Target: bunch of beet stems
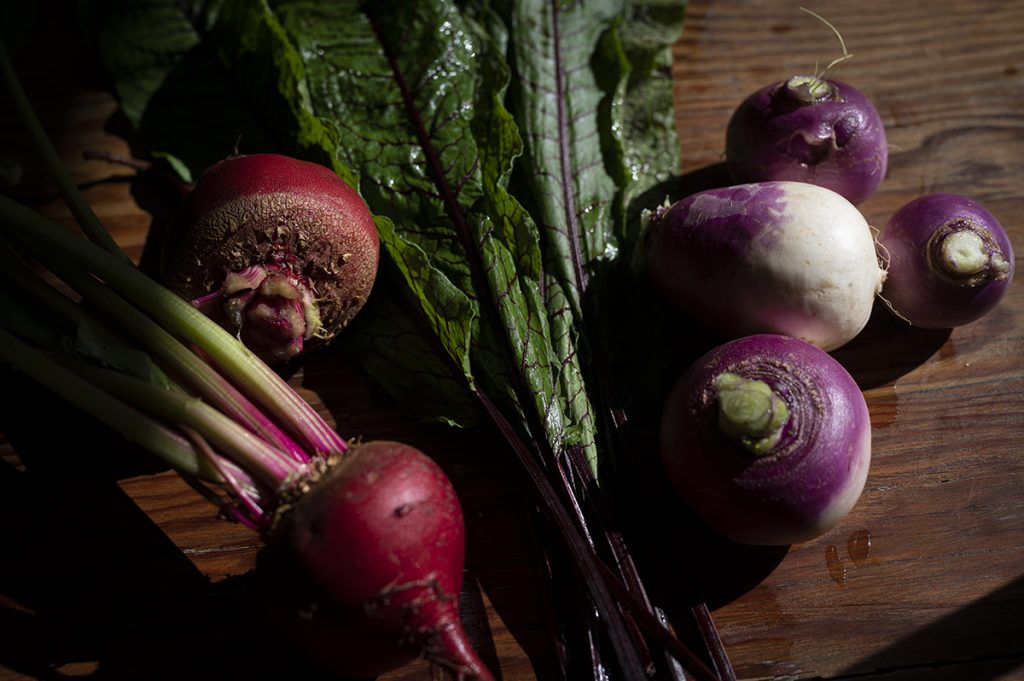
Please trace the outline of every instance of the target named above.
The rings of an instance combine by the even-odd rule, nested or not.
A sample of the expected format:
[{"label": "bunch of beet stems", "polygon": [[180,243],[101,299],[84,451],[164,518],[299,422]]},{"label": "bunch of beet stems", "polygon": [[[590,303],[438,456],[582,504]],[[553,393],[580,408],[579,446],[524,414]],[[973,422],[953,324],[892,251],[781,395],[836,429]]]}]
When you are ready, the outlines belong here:
[{"label": "bunch of beet stems", "polygon": [[[627,678],[642,678],[653,666],[650,643],[667,653],[666,670],[675,680],[686,678],[676,662],[681,662],[698,678],[734,679],[735,675],[706,606],[700,602],[691,609],[714,671],[670,634],[663,614],[652,605],[609,502],[578,447],[570,446],[556,453],[545,438],[544,415],[537,412],[517,360],[507,356],[513,391],[517,395],[529,435],[524,438],[479,385],[472,388],[486,413],[500,430],[528,474],[548,521],[556,527],[593,603],[594,614],[587,619],[595,678],[602,678],[607,672],[602,658],[599,628],[605,630],[618,663],[618,673]],[[505,294],[488,281],[484,259],[463,214],[453,199],[454,193],[414,102],[414,95],[397,69],[395,74],[416,135],[425,154],[428,169],[446,205],[455,234],[466,255],[474,290],[497,301]],[[631,446],[629,430],[609,375],[595,352],[597,393],[604,409],[608,446],[628,450]],[[570,231],[576,252],[574,256],[578,291],[583,292],[587,283],[579,250],[579,230],[575,219],[571,219]],[[481,306],[482,321],[500,329],[503,323],[494,306]],[[596,323],[597,309],[587,310],[588,323]],[[607,555],[614,570],[596,554],[600,550]],[[597,343],[589,350],[601,350]]]},{"label": "bunch of beet stems", "polygon": [[[663,616],[653,608],[621,533],[615,529],[609,501],[604,497],[581,451],[574,446],[555,453],[543,435],[524,439],[479,385],[474,391],[486,413],[496,425],[527,472],[547,518],[566,543],[566,549],[594,602],[595,615],[588,619],[590,644],[595,678],[605,678],[609,673],[628,679],[646,678],[653,667],[650,643],[666,652],[667,672],[676,679],[686,678],[677,661],[697,679],[731,679],[736,678],[706,607],[698,606],[694,614],[714,670],[670,633]],[[450,200],[450,215],[457,236],[467,256],[475,290],[501,297],[502,293],[491,289],[482,257],[463,216]],[[437,155],[433,153],[427,134],[411,103],[411,92],[402,90],[434,177],[444,197],[452,195]],[[523,376],[513,368],[510,374],[530,433],[544,434],[543,415],[534,412]],[[603,660],[597,625],[605,629],[619,667],[613,671]],[[602,539],[617,573],[597,555],[597,538]],[[501,326],[493,308],[481,307],[485,323]],[[629,439],[623,420],[613,416],[613,427],[621,438]],[[607,380],[602,380],[609,405],[617,404]],[[621,409],[609,406],[610,411],[620,413]],[[602,371],[599,378],[608,379]]]},{"label": "bunch of beet stems", "polygon": [[[675,679],[686,679],[684,669],[697,679],[734,679],[735,675],[706,606],[701,603],[693,607],[695,623],[702,636],[712,668],[669,632],[664,616],[651,603],[622,533],[614,528],[619,526],[608,498],[603,494],[581,450],[573,445],[556,454],[543,436],[525,440],[480,387],[474,389],[483,408],[502,434],[525,469],[541,502],[543,512],[567,544],[566,548],[586,582],[596,610],[590,624],[604,626],[618,660],[618,672],[625,678],[646,678],[653,667],[652,646],[666,653],[666,671]],[[629,431],[607,374],[598,371],[611,430],[622,447],[629,447]],[[469,259],[470,268],[477,290],[488,291],[483,262],[466,225],[460,219],[454,219],[457,234]],[[613,672],[603,660],[598,631],[588,631],[595,677],[602,678]],[[531,432],[543,433],[542,417],[527,406],[523,409]],[[513,385],[522,405],[530,405],[525,381],[520,380]],[[597,555],[599,539],[603,540],[615,571]],[[512,371],[513,380],[522,376]],[[493,310],[482,308],[485,316]],[[438,169],[435,176],[444,177]]]},{"label": "bunch of beet stems", "polygon": [[[16,318],[30,321],[18,329],[0,330],[0,358],[166,461],[227,517],[264,532],[272,520],[277,493],[302,472],[312,460],[344,453],[348,444],[291,386],[240,342],[192,306],[139,271],[97,219],[64,168],[19,85],[5,53],[0,53],[0,61],[15,105],[56,186],[90,243],[21,204],[0,195],[0,231],[78,294],[87,305],[80,305],[41,279],[5,242],[0,242],[0,267],[22,295],[8,295],[4,303],[19,311]],[[587,533],[583,514],[567,476],[590,472],[579,456],[569,452],[569,471],[557,467],[569,499],[562,499],[511,424],[481,392],[481,402],[521,459],[559,533],[570,540],[570,555],[586,564],[585,575],[604,584],[604,610],[623,608],[634,630],[611,627],[621,666],[624,648],[628,678],[639,678],[640,658],[629,653],[627,637],[644,649],[639,629],[699,679],[719,678],[691,651],[684,646],[631,590],[598,558]],[[70,330],[85,320],[123,348],[144,347],[167,372],[158,378],[134,376],[62,353],[41,350],[17,335],[38,338],[52,332],[56,323]],[[99,360],[116,366],[116,352]],[[575,519],[565,509],[564,502],[574,508]],[[622,551],[614,551],[621,570]]]},{"label": "bunch of beet stems", "polygon": [[[275,496],[315,458],[345,453],[348,444],[291,386],[235,339],[185,301],[159,285],[123,259],[103,251],[37,213],[4,197],[0,197],[0,219],[5,237],[31,255],[82,298],[81,305],[43,280],[6,242],[0,242],[0,268],[11,286],[4,286],[4,302],[22,322],[0,333],[0,358],[80,408],[119,430],[126,438],[161,456],[228,516],[260,532],[269,528]],[[84,323],[97,330],[109,349],[99,351],[99,364],[51,349],[48,353],[31,343],[63,331],[72,333]],[[119,354],[142,347],[162,370],[144,378],[118,370]],[[228,496],[216,493],[219,486]]]},{"label": "bunch of beet stems", "polygon": [[[145,448],[163,458],[227,516],[259,531],[268,528],[276,495],[314,459],[343,454],[349,448],[345,440],[284,379],[215,322],[137,269],[99,220],[70,177],[29,103],[4,47],[0,43],[0,69],[16,109],[55,186],[90,243],[63,226],[0,194],[0,272],[7,281],[2,296],[9,328],[0,330],[0,358]],[[89,362],[59,348],[38,348],[61,333],[73,332],[85,323],[98,334],[107,347]],[[123,357],[142,348],[152,356],[154,370],[148,376],[135,376],[117,369]],[[12,246],[29,255],[76,294],[79,301],[51,285]]]}]

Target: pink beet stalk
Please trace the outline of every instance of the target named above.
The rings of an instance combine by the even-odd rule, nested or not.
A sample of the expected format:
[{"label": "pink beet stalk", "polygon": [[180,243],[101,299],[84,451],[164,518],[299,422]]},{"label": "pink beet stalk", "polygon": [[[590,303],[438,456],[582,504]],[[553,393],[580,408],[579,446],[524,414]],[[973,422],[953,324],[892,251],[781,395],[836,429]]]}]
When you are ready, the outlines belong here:
[{"label": "pink beet stalk", "polygon": [[[79,381],[114,398],[106,403],[132,403],[150,417],[196,435],[194,449],[182,449],[196,471],[203,460],[210,480],[235,496],[240,506],[227,512],[262,532],[269,546],[257,572],[274,585],[262,594],[268,609],[280,613],[269,620],[285,627],[279,632],[314,662],[346,677],[390,670],[421,654],[460,678],[490,680],[490,674],[471,649],[459,619],[457,596],[461,588],[465,547],[464,524],[457,496],[443,471],[425,455],[408,445],[378,442],[336,449],[332,455],[311,454],[307,463],[300,462],[201,399],[121,373],[69,363]],[[227,346],[244,347],[186,302],[148,280],[134,268],[122,265],[89,243],[44,220],[21,224],[22,212],[10,210],[13,220],[0,221],[1,228],[45,259],[84,252],[71,260],[95,267],[98,276],[117,289],[130,289],[138,305],[151,304],[156,311],[181,313],[174,327],[185,327],[185,319],[203,319],[188,337],[216,357],[233,357]],[[25,357],[38,358],[42,353],[12,345],[9,351],[0,346],[0,357],[14,366],[24,366]],[[136,433],[112,412],[99,411],[111,425]],[[51,360],[43,369],[51,375],[62,368]],[[82,405],[78,390],[60,393]],[[60,377],[49,384],[59,386],[69,383]],[[152,444],[144,427],[142,445]],[[267,367],[254,359],[249,368]],[[0,214],[8,208],[0,197]],[[329,427],[312,411],[322,428]],[[198,487],[200,478],[189,476]]]},{"label": "pink beet stalk", "polygon": [[158,284],[137,269],[69,232],[60,225],[0,195],[0,214],[6,234],[44,262],[57,254],[83,269],[101,277],[106,285],[158,320],[167,332],[199,348],[219,370],[241,390],[276,419],[311,453],[331,454],[344,451],[347,445],[334,429],[277,374],[253,353],[190,304]]},{"label": "pink beet stalk", "polygon": [[[241,392],[212,367],[147,316],[91,276],[57,258],[50,269],[83,296],[115,317],[121,328],[173,368],[185,383],[216,405],[228,415],[299,462],[308,461],[309,457],[299,444],[259,409]],[[32,281],[27,276],[23,276],[24,281]]]},{"label": "pink beet stalk", "polygon": [[[200,399],[109,370],[80,368],[74,372],[95,389],[118,396],[106,404],[132,402],[151,417],[195,433],[211,446],[175,449],[194,470],[205,460],[210,480],[236,496],[239,507],[225,507],[226,513],[263,532],[270,546],[261,571],[285,577],[265,597],[283,608],[281,622],[300,622],[279,632],[284,638],[301,629],[311,603],[316,606],[316,630],[292,643],[313,661],[347,677],[392,669],[422,654],[462,679],[492,679],[468,643],[456,609],[464,562],[464,526],[456,495],[440,468],[416,449],[394,443],[369,443],[348,454],[348,444],[270,368],[189,303],[148,279],[140,271],[36,214],[0,196],[0,229],[44,262],[64,261],[92,272],[108,286],[154,316],[168,329],[201,349],[201,353],[243,388],[251,388],[264,408],[286,418],[305,442],[314,445],[305,464]],[[40,355],[14,346],[9,352],[0,347],[0,358],[14,366],[25,366],[26,359]],[[122,422],[123,410],[101,411],[109,424],[137,434]],[[252,484],[247,490],[230,478],[229,465],[237,467]],[[87,409],[80,392],[60,393]],[[203,489],[200,477],[188,475],[197,489]],[[55,372],[54,362],[45,362],[44,372]],[[153,445],[144,427],[142,445]],[[60,378],[49,383],[58,387],[68,383]],[[298,600],[279,601],[289,593]],[[316,639],[324,645],[308,647]]]}]

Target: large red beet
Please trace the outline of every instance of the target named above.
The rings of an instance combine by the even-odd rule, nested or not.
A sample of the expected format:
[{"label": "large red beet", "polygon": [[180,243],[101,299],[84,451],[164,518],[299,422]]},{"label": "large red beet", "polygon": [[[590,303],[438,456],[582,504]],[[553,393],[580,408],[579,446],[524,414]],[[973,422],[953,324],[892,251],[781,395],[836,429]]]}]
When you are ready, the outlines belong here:
[{"label": "large red beet", "polygon": [[218,319],[266,361],[281,361],[329,341],[355,316],[370,294],[378,266],[379,242],[372,216],[360,195],[327,167],[275,154],[256,154],[231,157],[211,167],[187,196],[173,224],[165,250],[163,277],[167,286]]},{"label": "large red beet", "polygon": [[356,446],[335,465],[323,467],[322,478],[300,484],[294,503],[285,499],[280,522],[270,535],[256,572],[257,594],[270,619],[304,656],[325,668],[349,677],[373,676],[422,656],[449,670],[455,678],[492,679],[469,645],[459,617],[458,596],[462,586],[465,544],[463,514],[455,492],[440,466],[414,448],[397,442],[375,441]]}]

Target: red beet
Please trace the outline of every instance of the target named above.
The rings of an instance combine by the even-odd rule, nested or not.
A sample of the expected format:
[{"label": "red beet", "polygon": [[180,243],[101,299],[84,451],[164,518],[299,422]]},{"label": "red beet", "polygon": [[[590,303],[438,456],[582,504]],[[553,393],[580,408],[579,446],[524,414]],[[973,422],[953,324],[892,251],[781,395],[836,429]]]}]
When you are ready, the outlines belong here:
[{"label": "red beet", "polygon": [[460,622],[457,599],[462,585],[464,557],[464,526],[460,505],[448,478],[437,464],[413,447],[395,442],[376,441],[355,446],[334,465],[324,467],[321,475],[299,484],[295,501],[285,500],[279,524],[271,533],[256,572],[257,593],[271,620],[302,654],[326,669],[347,676],[372,676],[397,667],[421,655],[447,669],[457,678],[492,679],[473,651]]},{"label": "red beet", "polygon": [[380,245],[371,213],[358,193],[327,167],[272,153],[231,157],[211,167],[186,198],[174,222],[165,252],[163,278],[168,287],[214,316],[266,361],[282,361],[330,340],[345,327],[366,301],[375,279]]}]

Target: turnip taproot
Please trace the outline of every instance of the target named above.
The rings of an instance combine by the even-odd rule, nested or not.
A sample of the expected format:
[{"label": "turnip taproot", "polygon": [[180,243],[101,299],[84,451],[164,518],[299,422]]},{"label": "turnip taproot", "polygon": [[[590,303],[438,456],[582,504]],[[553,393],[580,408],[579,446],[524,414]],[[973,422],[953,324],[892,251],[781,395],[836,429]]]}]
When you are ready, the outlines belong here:
[{"label": "turnip taproot", "polygon": [[257,154],[231,157],[211,167],[187,196],[174,221],[165,249],[163,278],[167,286],[225,324],[266,361],[283,361],[333,338],[354,317],[370,294],[378,266],[379,242],[373,218],[360,195],[332,171],[320,165],[275,154]]},{"label": "turnip taproot", "polygon": [[851,510],[863,490],[870,462],[871,428],[865,399],[852,377],[834,358],[812,345],[784,335],[759,334],[731,341],[706,353],[679,378],[666,400],[662,418],[660,444],[665,473],[683,500],[713,528],[735,541],[752,544],[781,545],[808,540],[828,530]]},{"label": "turnip taproot", "polygon": [[1014,255],[1008,236],[996,218],[980,203],[965,196],[947,193],[933,193],[916,198],[905,205],[890,218],[880,238],[883,254],[888,257],[888,276],[882,294],[896,314],[918,327],[933,329],[953,328],[978,319],[994,307],[1006,292],[1014,274]]},{"label": "turnip taproot", "polygon": [[777,333],[798,337],[826,350],[837,348],[855,337],[866,324],[885,275],[878,262],[872,230],[855,206],[831,190],[805,183],[767,181],[699,192],[653,213],[646,238],[646,263],[651,280],[668,301],[725,339],[757,333]]},{"label": "turnip taproot", "polygon": [[874,193],[886,175],[888,160],[888,149],[884,126],[878,111],[868,97],[850,84],[826,77],[831,68],[850,57],[838,31],[820,16],[808,11],[834,31],[843,49],[843,55],[815,75],[798,75],[764,87],[751,94],[738,106],[727,125],[725,150],[727,168],[736,182],[783,180],[808,182],[832,189],[856,205]]}]

